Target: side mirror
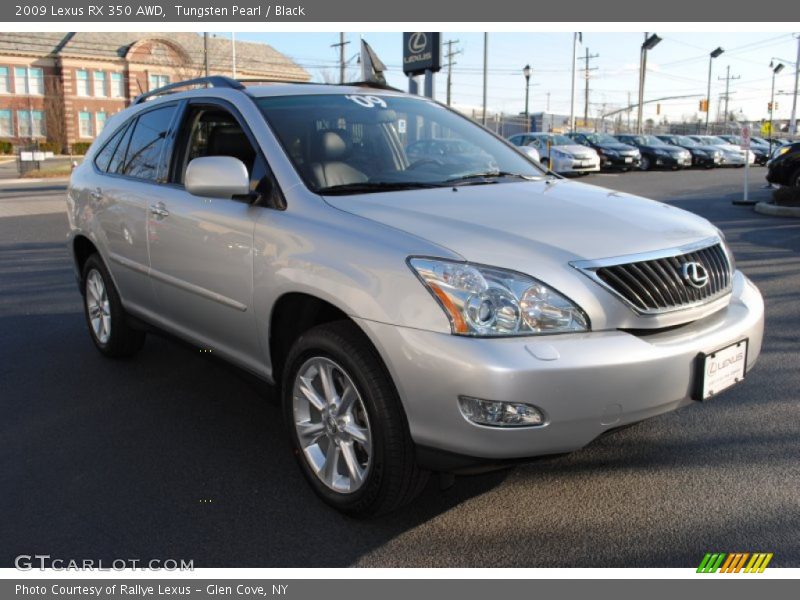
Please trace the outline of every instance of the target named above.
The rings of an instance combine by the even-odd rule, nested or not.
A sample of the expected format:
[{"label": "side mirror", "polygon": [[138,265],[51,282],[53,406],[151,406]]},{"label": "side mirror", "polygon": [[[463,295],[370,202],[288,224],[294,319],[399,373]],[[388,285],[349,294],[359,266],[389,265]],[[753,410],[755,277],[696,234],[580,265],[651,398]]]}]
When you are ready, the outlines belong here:
[{"label": "side mirror", "polygon": [[193,159],[188,165],[185,176],[185,187],[188,192],[197,196],[217,198],[231,198],[235,196],[248,194],[250,190],[249,176],[245,165],[237,158],[226,156],[208,156]]},{"label": "side mirror", "polygon": [[540,160],[540,154],[536,149],[531,146],[523,146],[519,148],[520,152],[525,155],[529,158],[537,162],[541,161]]}]

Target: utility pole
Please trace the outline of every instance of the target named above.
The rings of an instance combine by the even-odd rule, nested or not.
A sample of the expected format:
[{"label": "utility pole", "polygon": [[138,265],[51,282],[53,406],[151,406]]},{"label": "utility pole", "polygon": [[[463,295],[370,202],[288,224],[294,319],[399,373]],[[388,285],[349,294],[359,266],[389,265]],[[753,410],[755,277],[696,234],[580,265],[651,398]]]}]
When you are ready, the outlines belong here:
[{"label": "utility pole", "polygon": [[591,55],[588,46],[585,50],[585,57],[581,57],[577,60],[585,61],[584,69],[585,89],[584,118],[584,127],[588,127],[589,99],[589,89],[590,71],[597,70],[598,67],[590,68],[590,60],[594,58],[598,58],[599,54]]},{"label": "utility pole", "polygon": [[345,46],[351,42],[345,40],[345,33],[340,31],[339,38],[339,43],[330,45],[333,48],[339,48],[339,83],[344,85],[345,81],[345,70],[346,66],[345,55]]},{"label": "utility pole", "polygon": [[627,120],[627,130],[629,134],[631,130],[631,95],[630,90],[627,95],[628,95],[628,99]]},{"label": "utility pole", "polygon": [[482,102],[482,125],[486,126],[487,118],[487,89],[488,67],[488,33],[484,31],[483,58],[483,79]]},{"label": "utility pole", "polygon": [[729,109],[730,81],[733,80],[740,79],[742,76],[730,76],[730,64],[726,68],[726,77],[718,77],[718,80],[723,80],[726,82],[725,86],[724,101],[724,105],[723,122],[727,125],[728,119]]},{"label": "utility pole", "polygon": [[552,93],[548,92],[546,94],[546,112],[550,113],[550,98],[551,94]]},{"label": "utility pole", "polygon": [[232,56],[232,75],[235,80],[237,76],[236,59],[236,43],[235,32],[231,32]]},{"label": "utility pole", "polygon": [[204,31],[204,68],[205,76],[208,77],[209,75],[209,56],[208,47],[209,33]]},{"label": "utility pole", "polygon": [[573,36],[572,68],[571,92],[570,101],[570,122],[569,124],[570,132],[574,132],[575,126],[574,111],[575,113],[575,98],[576,76],[576,68],[577,64],[576,61],[577,45],[579,41],[582,43],[582,33],[576,31]]},{"label": "utility pole", "polygon": [[800,81],[800,33],[797,36],[798,41],[797,56],[795,64],[795,72],[794,89],[792,107],[789,128],[789,132],[791,136],[795,136],[797,133],[797,108],[798,88],[798,84]]},{"label": "utility pole", "polygon": [[459,43],[459,40],[455,40],[448,40],[444,43],[447,45],[447,51],[445,55],[447,62],[446,66],[447,68],[446,102],[447,106],[451,106],[452,67],[456,64],[453,60],[454,57],[463,52],[462,50],[452,50],[453,45]]}]

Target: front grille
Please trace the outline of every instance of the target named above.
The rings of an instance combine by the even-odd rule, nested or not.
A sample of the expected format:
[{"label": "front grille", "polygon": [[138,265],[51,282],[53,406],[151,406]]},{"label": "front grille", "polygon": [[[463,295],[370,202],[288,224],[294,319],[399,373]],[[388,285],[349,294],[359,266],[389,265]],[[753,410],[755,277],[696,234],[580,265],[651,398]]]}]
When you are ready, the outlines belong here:
[{"label": "front grille", "polygon": [[[608,264],[588,269],[597,279],[622,298],[638,312],[650,314],[670,311],[706,303],[724,295],[731,290],[731,267],[726,253],[719,242],[712,245],[653,258],[616,264]],[[697,263],[701,266],[694,274],[694,286],[691,281],[692,267],[686,275],[684,264]],[[698,285],[704,274],[707,278],[705,285]]]}]

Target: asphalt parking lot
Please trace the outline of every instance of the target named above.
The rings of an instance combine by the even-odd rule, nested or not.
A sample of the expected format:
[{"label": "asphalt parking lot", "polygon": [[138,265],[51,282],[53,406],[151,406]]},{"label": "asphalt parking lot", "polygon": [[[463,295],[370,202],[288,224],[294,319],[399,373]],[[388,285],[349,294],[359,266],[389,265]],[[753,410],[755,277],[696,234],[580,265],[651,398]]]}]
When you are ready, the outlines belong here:
[{"label": "asphalt parking lot", "polygon": [[[433,480],[418,501],[398,513],[368,521],[353,521],[319,503],[300,475],[281,430],[279,409],[265,385],[183,343],[150,335],[143,351],[132,361],[108,361],[95,351],[88,337],[65,245],[66,217],[55,211],[65,192],[58,183],[0,188],[0,541],[0,566],[9,567],[18,554],[48,554],[69,559],[160,558],[193,559],[196,567],[446,566],[695,567],[707,551],[775,552],[771,566],[800,567],[800,393],[798,293],[800,286],[800,221],[767,217],[730,203],[741,195],[742,170],[589,175],[581,181],[653,197],[708,217],[728,235],[740,268],[757,283],[766,299],[767,326],[762,359],[743,384],[715,399],[607,435],[579,452],[492,474],[461,478],[443,492]],[[752,169],[752,193],[764,199],[763,168]]]}]

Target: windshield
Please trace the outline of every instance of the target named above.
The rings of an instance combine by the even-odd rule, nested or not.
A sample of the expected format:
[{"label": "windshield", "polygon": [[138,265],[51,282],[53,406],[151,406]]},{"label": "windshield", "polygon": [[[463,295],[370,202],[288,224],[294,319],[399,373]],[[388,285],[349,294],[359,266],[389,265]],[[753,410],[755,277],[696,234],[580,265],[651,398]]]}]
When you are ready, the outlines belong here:
[{"label": "windshield", "polygon": [[615,145],[620,143],[617,139],[610,135],[606,134],[587,134],[586,136],[589,141],[596,144],[613,144]]},{"label": "windshield", "polygon": [[547,138],[552,146],[559,146],[576,145],[575,141],[568,137],[563,135],[551,135],[547,137]]},{"label": "windshield", "polygon": [[695,147],[700,145],[698,142],[687,136],[678,136],[676,139],[678,144],[682,146],[691,147]]},{"label": "windshield", "polygon": [[403,96],[375,94],[353,95],[326,94],[264,97],[256,101],[296,169],[310,190],[321,193],[364,193],[458,184],[492,183],[544,177],[545,173],[524,156],[471,121],[427,99]]},{"label": "windshield", "polygon": [[714,136],[704,136],[702,139],[707,143],[711,145],[728,145],[728,142],[721,138]]},{"label": "windshield", "polygon": [[632,143],[638,146],[660,146],[669,145],[664,142],[656,137],[652,135],[637,135],[623,138],[619,138],[625,143]]}]

